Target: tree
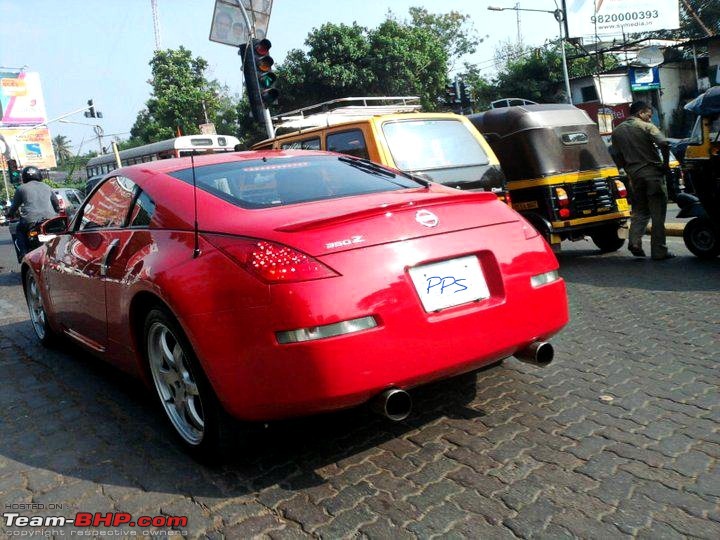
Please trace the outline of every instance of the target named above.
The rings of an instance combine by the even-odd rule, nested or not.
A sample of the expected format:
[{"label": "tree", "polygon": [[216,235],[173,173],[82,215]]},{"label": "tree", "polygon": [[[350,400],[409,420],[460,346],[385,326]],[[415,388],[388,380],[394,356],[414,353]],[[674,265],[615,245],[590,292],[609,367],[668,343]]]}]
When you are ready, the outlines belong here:
[{"label": "tree", "polygon": [[674,39],[695,38],[708,37],[708,30],[715,35],[720,34],[720,3],[716,0],[680,0],[680,28],[676,30],[665,30],[643,34],[643,36],[664,39]]},{"label": "tree", "polygon": [[62,135],[56,135],[52,140],[52,144],[55,155],[58,161],[58,165],[62,165],[66,161],[72,157],[72,152],[70,148],[70,140],[66,136]]},{"label": "tree", "polygon": [[297,49],[290,50],[283,64],[277,68],[281,101],[281,109],[287,111],[327,100],[355,95],[367,95],[375,77],[369,67],[370,45],[367,36],[367,29],[356,24],[349,25],[328,23],[311,31],[304,43],[310,48],[307,53]]},{"label": "tree", "polygon": [[[150,63],[152,70],[152,92],[144,110],[139,112],[131,131],[130,144],[143,144],[177,136],[178,132],[186,135],[199,133],[199,125],[206,122],[206,114],[208,120],[214,122],[219,116],[225,129],[237,129],[239,120],[232,117],[232,112],[238,104],[217,81],[210,81],[204,76],[208,63],[202,57],[193,57],[191,51],[181,46],[178,50],[171,49],[156,51]],[[237,133],[233,131],[225,134]]]},{"label": "tree", "polygon": [[372,30],[358,25],[328,24],[312,30],[305,42],[308,52],[296,49],[289,52],[284,62],[278,69],[281,104],[281,109],[286,111],[333,99],[352,96],[377,96],[418,95],[427,109],[434,110],[443,91],[452,59],[474,51],[478,41],[469,25],[468,17],[456,12],[439,15],[429,13],[423,8],[410,8],[410,21],[399,19],[390,12],[384,22]]},{"label": "tree", "polygon": [[453,70],[455,60],[475,52],[478,45],[481,41],[472,27],[470,16],[454,11],[444,14],[431,14],[426,9],[412,6],[409,10],[412,25],[419,28],[423,28],[427,30],[439,39],[449,59],[449,68]]},{"label": "tree", "polygon": [[[531,47],[508,41],[500,46],[495,52],[495,61],[498,72],[492,81],[482,77],[477,67],[466,64],[465,71],[461,76],[471,88],[479,109],[488,108],[491,101],[502,98],[514,97],[527,99],[541,103],[567,102],[563,82],[564,77],[561,52],[557,43],[552,43],[542,47]],[[570,78],[589,75],[617,66],[618,62],[616,57],[606,54],[600,60],[596,55],[580,57],[568,62],[568,69]],[[566,56],[571,57],[578,52],[566,43]]]}]

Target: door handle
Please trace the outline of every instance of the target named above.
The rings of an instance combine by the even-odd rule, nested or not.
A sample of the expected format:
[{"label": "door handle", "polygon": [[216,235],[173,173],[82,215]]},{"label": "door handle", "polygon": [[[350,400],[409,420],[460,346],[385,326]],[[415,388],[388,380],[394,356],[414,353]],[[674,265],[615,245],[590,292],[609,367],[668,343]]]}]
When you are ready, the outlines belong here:
[{"label": "door handle", "polygon": [[111,258],[119,243],[119,239],[114,239],[110,244],[102,260],[100,269],[100,273],[101,277],[105,277],[107,274],[108,266]]}]

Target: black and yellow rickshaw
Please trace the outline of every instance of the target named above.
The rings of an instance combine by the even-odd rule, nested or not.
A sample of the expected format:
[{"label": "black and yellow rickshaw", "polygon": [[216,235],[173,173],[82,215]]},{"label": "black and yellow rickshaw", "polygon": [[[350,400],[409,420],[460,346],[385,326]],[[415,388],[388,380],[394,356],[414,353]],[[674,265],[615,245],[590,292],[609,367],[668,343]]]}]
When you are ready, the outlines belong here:
[{"label": "black and yellow rickshaw", "polygon": [[541,104],[500,108],[469,116],[472,123],[485,137],[497,156],[508,181],[507,185],[512,201],[512,206],[542,233],[555,250],[559,250],[561,240],[578,240],[589,236],[600,250],[606,252],[617,251],[625,242],[619,230],[630,216],[626,187],[599,133],[597,126],[585,112],[571,105],[559,104]]},{"label": "black and yellow rickshaw", "polygon": [[714,258],[720,254],[720,87],[714,87],[686,105],[685,109],[695,113],[698,117],[687,147],[683,163],[683,169],[686,176],[692,183],[695,195],[682,194],[677,198],[677,203],[681,210],[677,217],[694,217],[685,225],[683,237],[687,248],[698,257],[708,259]]}]

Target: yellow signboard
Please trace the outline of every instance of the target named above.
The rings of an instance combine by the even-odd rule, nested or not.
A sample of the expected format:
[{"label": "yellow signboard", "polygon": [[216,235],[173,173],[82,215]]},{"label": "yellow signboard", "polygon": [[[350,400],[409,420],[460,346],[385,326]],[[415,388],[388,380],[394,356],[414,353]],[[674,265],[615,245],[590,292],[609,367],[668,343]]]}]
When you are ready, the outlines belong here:
[{"label": "yellow signboard", "polygon": [[16,159],[20,167],[32,165],[42,169],[49,169],[57,166],[56,160],[49,131],[47,127],[41,127],[29,130],[21,128],[0,128],[0,139],[6,144],[5,157]]}]

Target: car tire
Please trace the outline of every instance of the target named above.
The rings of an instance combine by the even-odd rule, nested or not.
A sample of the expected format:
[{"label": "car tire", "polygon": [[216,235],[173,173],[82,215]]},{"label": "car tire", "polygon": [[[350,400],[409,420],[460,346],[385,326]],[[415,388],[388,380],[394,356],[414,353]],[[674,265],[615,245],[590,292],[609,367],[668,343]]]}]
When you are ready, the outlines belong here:
[{"label": "car tire", "polygon": [[683,232],[683,239],[686,246],[693,254],[702,259],[712,259],[720,255],[720,241],[718,228],[714,226],[711,220],[706,217],[698,217],[693,219],[685,225]]},{"label": "car tire", "polygon": [[48,323],[47,313],[44,306],[41,290],[36,277],[33,271],[28,270],[24,282],[24,292],[29,312],[30,321],[34,331],[39,341],[43,346],[48,347],[52,346],[57,340],[57,336]]},{"label": "car tire", "polygon": [[219,402],[197,359],[189,342],[176,320],[167,310],[158,307],[150,310],[145,319],[143,339],[145,357],[151,378],[162,409],[180,443],[190,455],[202,462],[207,462],[221,458],[231,442],[234,423]]},{"label": "car tire", "polygon": [[619,236],[619,227],[615,224],[614,224],[596,228],[590,235],[596,246],[604,253],[614,252],[620,249],[624,245],[625,240]]}]

